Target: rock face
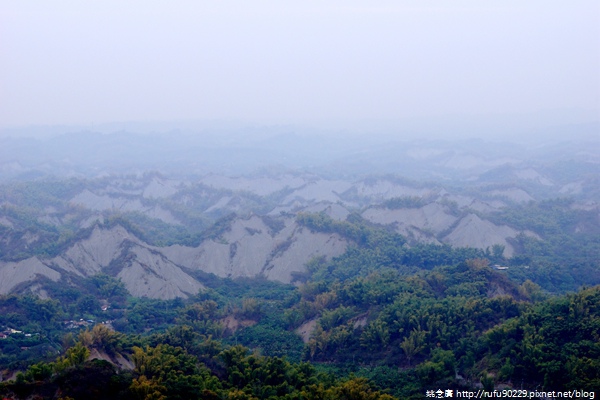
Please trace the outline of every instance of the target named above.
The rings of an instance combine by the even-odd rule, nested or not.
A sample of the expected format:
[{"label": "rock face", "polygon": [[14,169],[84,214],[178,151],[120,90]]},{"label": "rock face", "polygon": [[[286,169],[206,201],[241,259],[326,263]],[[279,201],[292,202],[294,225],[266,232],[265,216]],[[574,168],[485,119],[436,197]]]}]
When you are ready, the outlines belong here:
[{"label": "rock face", "polygon": [[162,249],[163,253],[178,264],[224,277],[246,277],[263,276],[269,279],[287,283],[292,282],[292,273],[305,271],[304,263],[317,256],[333,257],[341,254],[346,250],[347,242],[335,234],[313,233],[297,225],[293,218],[283,219],[283,228],[274,232],[258,215],[249,218],[235,220],[229,231],[219,238],[205,241],[199,247],[191,248],[177,245]]},{"label": "rock face", "polygon": [[490,222],[483,220],[474,214],[470,214],[460,220],[457,226],[449,234],[444,237],[443,241],[455,246],[467,246],[485,249],[486,248],[498,244],[505,246],[504,257],[511,257],[514,253],[513,247],[508,243],[507,239],[516,237],[519,232],[507,226],[497,226]]},{"label": "rock face", "polygon": [[125,284],[129,292],[134,296],[167,299],[178,297],[185,297],[196,294],[200,290],[204,288],[202,284],[183,271],[181,267],[175,264],[159,252],[144,246],[132,246],[128,252],[128,260],[123,263],[121,271],[117,274],[117,278],[121,279]]},{"label": "rock face", "polygon": [[411,187],[403,184],[396,183],[386,179],[378,179],[373,182],[364,181],[356,184],[354,186],[357,195],[361,197],[380,201],[386,199],[397,197],[410,196],[419,196],[419,197],[427,195],[431,192],[431,189]]},{"label": "rock face", "polygon": [[36,257],[32,257],[22,261],[16,262],[0,263],[0,294],[4,294],[9,293],[18,286],[25,283],[30,282],[42,277],[55,281],[59,280],[61,275],[60,273],[50,268],[42,262]]},{"label": "rock face", "polygon": [[160,247],[150,246],[134,236],[121,226],[116,226],[109,229],[96,226],[87,237],[78,241],[57,257],[41,260],[34,257],[18,262],[0,263],[0,294],[9,293],[19,286],[28,284],[41,290],[38,284],[41,278],[58,281],[71,275],[86,277],[101,273],[105,273],[121,279],[130,293],[138,297],[169,299],[194,295],[205,286],[194,276],[193,271],[202,271],[222,277],[255,277],[260,276],[290,284],[294,273],[305,272],[305,263],[315,256],[324,256],[328,258],[339,255],[345,251],[348,242],[333,234],[313,233],[297,224],[293,218],[284,219],[276,232],[257,215],[244,219],[235,219],[228,230],[217,238],[204,241],[197,247],[180,246]]},{"label": "rock face", "polygon": [[[107,210],[125,212],[140,212],[152,218],[159,219],[168,224],[179,224],[179,221],[172,215],[170,211],[164,209],[159,206],[145,206],[140,198],[120,195],[114,195],[104,194],[100,195],[92,192],[86,189],[71,199],[70,202],[75,205],[83,206],[91,210],[98,211]],[[159,192],[157,187],[153,186],[148,186],[152,188],[148,195],[156,197],[164,194]],[[146,196],[146,191],[143,195]]]},{"label": "rock face", "polygon": [[499,226],[472,213],[460,216],[455,216],[448,207],[438,203],[431,203],[419,208],[412,208],[392,209],[377,207],[370,208],[364,211],[362,215],[365,219],[378,224],[387,225],[393,225],[398,232],[411,238],[415,241],[437,243],[446,243],[454,246],[479,248],[485,249],[497,244],[505,247],[504,257],[513,257],[514,249],[509,240],[516,237],[520,233],[535,235],[530,232],[522,232],[505,225]]},{"label": "rock face", "polygon": [[111,229],[102,229],[96,226],[89,237],[79,241],[69,248],[61,255],[51,260],[51,263],[63,270],[74,273],[81,276],[90,276],[98,273],[110,265],[110,263],[121,255],[123,251],[123,247],[125,243],[133,243],[140,244],[136,237],[130,234],[121,226],[117,226]]},{"label": "rock face", "polygon": [[417,233],[428,232],[432,236],[449,228],[458,218],[452,215],[446,206],[436,203],[431,203],[420,208],[405,208],[399,209],[377,208],[371,208],[362,213],[363,217],[370,221],[380,224],[394,224],[398,232],[405,235],[409,235]]}]

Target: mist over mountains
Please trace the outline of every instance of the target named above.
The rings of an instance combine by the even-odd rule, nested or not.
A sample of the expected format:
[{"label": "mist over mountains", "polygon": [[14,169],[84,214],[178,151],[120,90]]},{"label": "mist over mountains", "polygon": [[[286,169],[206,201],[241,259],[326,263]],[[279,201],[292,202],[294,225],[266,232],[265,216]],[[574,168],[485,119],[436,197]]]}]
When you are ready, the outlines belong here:
[{"label": "mist over mountains", "polygon": [[593,398],[600,388],[600,98],[600,2],[591,0],[572,2],[451,2],[345,1],[122,2],[107,0],[100,2],[0,2],[0,189],[0,399],[405,399],[471,397]]},{"label": "mist over mountains", "polygon": [[578,175],[587,176],[598,162],[598,123],[584,124],[546,128],[537,139],[533,134],[518,136],[489,134],[490,140],[468,138],[456,139],[435,138],[431,130],[422,133],[409,131],[404,140],[385,131],[323,131],[295,126],[264,127],[258,126],[233,127],[220,124],[215,127],[202,127],[195,131],[189,127],[161,133],[129,133],[122,131],[105,134],[89,131],[72,132],[58,135],[28,135],[21,131],[5,130],[0,139],[0,180],[52,177],[96,177],[108,174],[138,174],[147,171],[155,171],[182,176],[222,173],[230,175],[248,175],[270,169],[289,169],[343,177],[359,177],[371,174],[394,174],[413,179],[439,181],[470,181],[496,179],[498,174],[505,174],[504,180],[511,181],[511,169],[535,168],[540,175],[549,174],[557,178],[556,169],[566,170],[562,164],[572,165],[573,173],[568,179],[546,180],[546,186],[559,186]]},{"label": "mist over mountains", "polygon": [[[279,357],[342,369],[335,376],[358,373],[369,379],[343,381],[367,393],[373,386],[403,399],[433,385],[474,389],[484,382],[510,387],[519,380],[533,386],[550,379],[561,387],[593,387],[598,368],[588,366],[598,347],[571,346],[579,342],[591,343],[596,334],[600,242],[600,140],[580,125],[573,137],[557,135],[547,140],[450,139],[305,131],[281,127],[240,129],[228,127],[195,135],[189,133],[112,133],[84,132],[0,138],[0,321],[5,339],[0,342],[0,366],[16,378],[0,385],[4,393],[68,390],[86,392],[90,384],[74,383],[67,387],[57,380],[86,368],[106,368],[106,376],[125,375],[119,395],[126,399],[136,388],[140,360],[152,360],[162,352],[181,352],[175,359],[190,357],[219,383],[224,361],[235,351],[243,364],[249,349],[262,354],[259,364]],[[557,330],[550,344],[563,350],[537,352],[545,356],[532,362],[523,343],[535,340],[538,327]],[[206,383],[183,383],[171,376],[160,390],[166,393],[198,392]],[[47,364],[56,353],[74,331],[78,341],[54,364]],[[561,362],[562,368],[549,374],[544,367],[558,358],[578,361]],[[252,384],[258,399],[271,381],[261,380]],[[207,393],[224,393],[237,390],[221,382]],[[328,390],[339,397],[336,380]],[[98,374],[81,372],[81,380]],[[190,369],[182,379],[198,375]],[[48,372],[40,379],[36,367]],[[514,335],[531,332],[522,340]]]}]

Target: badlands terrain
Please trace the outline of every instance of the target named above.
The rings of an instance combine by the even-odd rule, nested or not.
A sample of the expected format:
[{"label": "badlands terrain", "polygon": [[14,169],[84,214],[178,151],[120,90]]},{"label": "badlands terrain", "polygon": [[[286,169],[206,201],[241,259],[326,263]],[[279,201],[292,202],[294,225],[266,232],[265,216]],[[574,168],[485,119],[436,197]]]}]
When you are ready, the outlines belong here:
[{"label": "badlands terrain", "polygon": [[356,220],[404,235],[408,247],[423,243],[483,249],[507,260],[521,255],[523,239],[546,240],[546,232],[538,226],[519,223],[506,218],[506,211],[553,199],[563,199],[565,208],[587,213],[568,228],[574,233],[592,234],[599,230],[598,142],[591,139],[542,145],[522,145],[500,142],[464,141],[354,142],[336,148],[328,138],[271,137],[256,141],[228,142],[216,139],[202,143],[189,139],[170,142],[161,137],[152,142],[147,136],[130,134],[108,135],[86,133],[59,136],[47,139],[2,139],[0,170],[0,293],[33,292],[44,297],[49,282],[77,285],[78,279],[102,273],[121,279],[132,296],[166,299],[191,296],[204,288],[203,278],[211,274],[224,278],[259,277],[291,284],[306,272],[306,263],[316,258],[333,259],[356,243],[336,232],[320,232],[298,223],[297,215],[321,213],[336,221]]}]

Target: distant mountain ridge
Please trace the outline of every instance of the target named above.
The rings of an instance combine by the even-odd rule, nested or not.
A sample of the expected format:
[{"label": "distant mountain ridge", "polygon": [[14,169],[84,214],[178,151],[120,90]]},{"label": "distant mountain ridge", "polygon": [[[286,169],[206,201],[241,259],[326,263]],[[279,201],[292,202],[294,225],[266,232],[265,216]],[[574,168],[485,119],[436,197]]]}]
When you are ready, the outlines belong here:
[{"label": "distant mountain ridge", "polygon": [[[42,177],[66,177],[95,178],[118,174],[139,174],[145,171],[161,171],[171,176],[202,176],[212,173],[230,176],[251,174],[271,169],[307,172],[354,180],[369,174],[379,175],[393,173],[413,179],[436,181],[470,181],[515,183],[519,181],[560,188],[578,176],[588,183],[590,174],[597,173],[600,162],[600,142],[597,135],[587,134],[571,140],[576,130],[566,131],[562,142],[535,142],[528,144],[497,140],[465,139],[459,141],[400,139],[394,135],[299,133],[282,128],[223,133],[217,130],[197,133],[164,135],[121,132],[110,134],[83,132],[52,136],[44,139],[0,136],[0,181],[36,179]],[[565,166],[577,175],[565,176]]]}]

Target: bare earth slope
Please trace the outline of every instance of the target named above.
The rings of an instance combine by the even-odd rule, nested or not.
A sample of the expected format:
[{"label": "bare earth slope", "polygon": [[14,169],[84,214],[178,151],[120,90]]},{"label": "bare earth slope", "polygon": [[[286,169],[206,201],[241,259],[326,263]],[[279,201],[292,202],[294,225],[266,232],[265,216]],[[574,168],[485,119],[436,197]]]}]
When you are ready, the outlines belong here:
[{"label": "bare earth slope", "polygon": [[305,263],[315,256],[325,256],[329,258],[339,255],[345,251],[347,242],[334,234],[313,233],[297,225],[293,218],[284,219],[284,228],[274,233],[263,221],[261,217],[255,215],[245,219],[236,219],[230,229],[219,238],[205,241],[199,247],[193,248],[177,245],[162,249],[163,253],[179,264],[192,269],[197,269],[223,277],[248,277],[263,276],[269,279],[288,283],[292,281],[292,272],[303,272]]},{"label": "bare earth slope", "polygon": [[[437,203],[431,203],[419,208],[412,208],[392,209],[377,207],[367,209],[362,215],[365,219],[378,224],[386,225],[391,224],[400,233],[416,240],[437,243],[445,243],[461,247],[471,247],[485,249],[497,244],[505,247],[504,257],[513,257],[514,249],[509,239],[514,238],[521,232],[505,225],[499,226],[472,213],[468,213],[463,216],[455,216],[448,207]],[[529,231],[521,233],[532,235]]]},{"label": "bare earth slope", "polygon": [[174,246],[166,247],[156,247],[146,244],[118,225],[109,229],[96,226],[88,237],[78,241],[57,257],[42,260],[34,257],[18,262],[0,262],[0,294],[9,293],[21,285],[29,286],[31,290],[39,291],[43,288],[37,283],[41,277],[55,281],[74,275],[85,277],[105,273],[121,279],[131,294],[138,297],[169,299],[193,295],[204,288],[203,284],[193,276],[193,270],[199,270],[223,277],[252,277],[263,276],[269,279],[290,283],[294,272],[303,272],[305,263],[315,256],[333,257],[345,252],[347,242],[336,235],[313,233],[297,225],[293,218],[286,219],[281,230],[273,232],[258,215],[243,219],[235,219],[228,231],[218,238],[204,241],[199,247]]},{"label": "bare earth slope", "polygon": [[40,277],[44,277],[57,282],[60,278],[60,273],[51,269],[36,257],[32,257],[19,262],[0,263],[0,294],[4,294],[9,293],[19,285],[32,281]]}]

